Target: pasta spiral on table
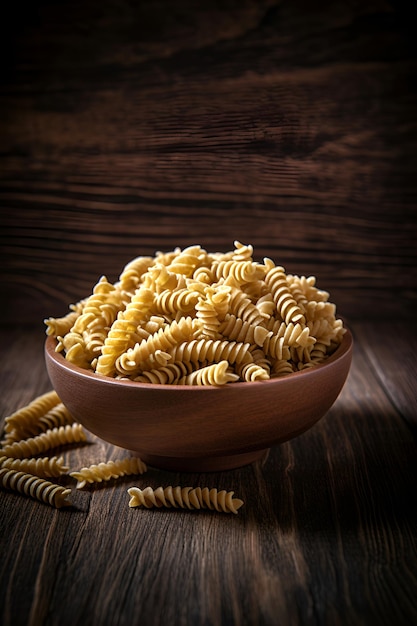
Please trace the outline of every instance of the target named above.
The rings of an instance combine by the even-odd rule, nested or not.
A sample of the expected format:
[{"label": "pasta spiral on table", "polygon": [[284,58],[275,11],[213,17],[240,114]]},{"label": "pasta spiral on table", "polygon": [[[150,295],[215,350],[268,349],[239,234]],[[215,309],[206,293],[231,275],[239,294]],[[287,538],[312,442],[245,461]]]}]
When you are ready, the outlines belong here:
[{"label": "pasta spiral on table", "polygon": [[58,446],[86,441],[86,434],[81,424],[77,423],[71,425],[63,426],[48,430],[41,434],[34,437],[14,442],[0,449],[0,455],[16,458],[20,458],[31,457]]},{"label": "pasta spiral on table", "polygon": [[27,429],[33,429],[33,424],[38,421],[39,417],[43,416],[46,412],[60,403],[60,399],[55,391],[53,390],[39,396],[25,406],[5,418],[5,432],[8,433],[15,429],[20,432],[26,432]]},{"label": "pasta spiral on table", "polygon": [[20,471],[6,468],[0,468],[0,484],[7,489],[13,490],[55,507],[60,508],[64,506],[68,506],[72,503],[68,500],[71,490],[62,486],[53,483],[37,476]]},{"label": "pasta spiral on table", "polygon": [[137,257],[125,265],[116,282],[112,283],[102,275],[89,296],[75,304],[72,313],[65,317],[45,319],[47,334],[57,338],[57,351],[74,364],[104,376],[153,384],[178,384],[177,364],[182,362],[188,370],[181,376],[185,380],[199,380],[203,385],[203,377],[190,377],[192,372],[227,360],[229,376],[224,379],[226,385],[242,382],[266,381],[270,377],[282,376],[320,364],[334,352],[342,341],[345,329],[328,292],[317,288],[315,277],[291,274],[271,259],[255,260],[253,245],[234,241],[234,249],[224,252],[209,252],[197,244],[167,252],[156,252],[154,256]]},{"label": "pasta spiral on table", "polygon": [[127,475],[142,474],[147,470],[146,464],[138,457],[130,457],[116,461],[103,462],[85,467],[78,471],[71,472],[70,475],[78,480],[76,487],[79,489],[83,488],[87,483],[101,482]]},{"label": "pasta spiral on table", "polygon": [[150,508],[155,507],[159,508],[163,507],[172,508],[195,509],[208,509],[220,512],[237,514],[238,510],[244,503],[240,498],[233,498],[234,492],[229,491],[205,488],[179,487],[181,486],[174,487],[170,486],[165,488],[159,487],[155,490],[148,486],[143,490],[137,487],[133,487],[127,490],[130,496],[129,506]]},{"label": "pasta spiral on table", "polygon": [[33,458],[35,457],[27,458],[0,457],[0,467],[3,467],[35,475],[41,478],[59,477],[70,469],[64,463],[64,457],[53,457]]}]

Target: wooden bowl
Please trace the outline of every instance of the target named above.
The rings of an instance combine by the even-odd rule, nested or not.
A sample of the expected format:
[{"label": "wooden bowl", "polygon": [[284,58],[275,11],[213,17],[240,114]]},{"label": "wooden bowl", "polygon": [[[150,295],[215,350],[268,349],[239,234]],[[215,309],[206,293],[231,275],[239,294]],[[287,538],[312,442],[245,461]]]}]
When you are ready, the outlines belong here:
[{"label": "wooden bowl", "polygon": [[260,458],[268,448],[301,434],[312,426],[326,413],[336,400],[346,380],[350,368],[352,355],[352,334],[347,330],[339,347],[324,363],[284,377],[265,381],[233,383],[222,387],[174,386],[115,380],[75,366],[66,360],[62,354],[55,352],[56,339],[48,337],[45,344],[46,366],[52,385],[73,416],[91,432],[110,443],[128,449],[141,457],[148,465],[175,471],[219,471],[243,466]]}]

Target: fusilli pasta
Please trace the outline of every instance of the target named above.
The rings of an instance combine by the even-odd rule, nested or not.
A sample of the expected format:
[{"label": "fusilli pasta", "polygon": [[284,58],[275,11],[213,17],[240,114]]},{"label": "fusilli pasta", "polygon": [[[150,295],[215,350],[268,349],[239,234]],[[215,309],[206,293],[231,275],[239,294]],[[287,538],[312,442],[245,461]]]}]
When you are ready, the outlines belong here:
[{"label": "fusilli pasta", "polygon": [[121,477],[127,475],[143,474],[147,469],[146,464],[138,457],[130,457],[116,461],[109,461],[91,465],[80,470],[71,472],[70,475],[78,481],[76,487],[81,490],[87,483],[101,482]]},{"label": "fusilli pasta", "polygon": [[19,409],[5,418],[5,432],[7,433],[16,430],[19,432],[25,431],[27,429],[31,429],[34,423],[48,411],[60,403],[60,399],[55,391],[53,390],[40,395],[27,405]]},{"label": "fusilli pasta", "polygon": [[245,502],[237,498],[233,498],[234,492],[232,491],[226,492],[225,490],[219,491],[217,489],[184,487],[179,486],[175,487],[170,486],[165,488],[159,487],[155,490],[148,486],[143,490],[137,487],[133,487],[127,490],[130,496],[129,507],[144,507],[148,508],[157,507],[196,509],[208,509],[220,512],[237,514],[238,510]]},{"label": "fusilli pasta", "polygon": [[62,486],[53,483],[37,476],[5,467],[0,469],[0,483],[4,488],[18,492],[55,507],[58,508],[71,505],[69,498],[71,490]]},{"label": "fusilli pasta", "polygon": [[0,455],[16,458],[24,458],[31,457],[44,452],[50,449],[63,445],[86,441],[86,434],[81,424],[77,423],[71,425],[63,426],[45,431],[45,432],[32,438],[16,441],[0,449]]},{"label": "fusilli pasta", "polygon": [[[336,306],[329,301],[329,293],[316,287],[316,278],[287,274],[284,267],[267,258],[260,262],[254,260],[252,245],[235,241],[232,251],[209,253],[198,244],[166,253],[158,252],[152,257],[137,257],[127,264],[114,284],[102,277],[93,289],[92,295],[79,302],[73,310],[77,316],[45,320],[47,334],[55,336],[58,340],[57,351],[62,351],[67,359],[83,368],[92,370],[101,375],[147,383],[172,384],[198,370],[227,359],[229,376],[223,379],[225,384],[260,381],[280,375],[286,375],[323,362],[341,343],[345,330],[342,320],[336,317]],[[178,370],[178,363],[183,363],[187,371],[181,374]],[[194,380],[207,381],[206,377],[195,375]]]},{"label": "fusilli pasta", "polygon": [[63,457],[55,457],[31,458],[26,458],[0,457],[0,467],[3,467],[35,475],[41,478],[45,478],[58,477],[66,473],[69,469],[69,467],[65,466]]}]

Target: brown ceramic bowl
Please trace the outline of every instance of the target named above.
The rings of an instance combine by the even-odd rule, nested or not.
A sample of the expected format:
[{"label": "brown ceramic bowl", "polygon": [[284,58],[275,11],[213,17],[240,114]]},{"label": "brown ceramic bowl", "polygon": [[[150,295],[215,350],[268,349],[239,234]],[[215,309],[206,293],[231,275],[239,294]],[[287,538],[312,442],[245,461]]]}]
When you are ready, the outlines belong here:
[{"label": "brown ceramic bowl", "polygon": [[352,355],[352,334],[347,330],[340,346],[323,364],[283,377],[266,381],[234,383],[221,387],[176,386],[119,381],[84,370],[66,361],[63,355],[55,352],[56,340],[48,336],[45,346],[46,365],[52,385],[73,416],[91,432],[108,442],[136,453],[149,465],[169,470],[184,471],[217,471],[234,468],[253,462],[262,456],[268,448],[301,434],[312,426],[326,413],[336,400],[346,380],[350,368]]}]

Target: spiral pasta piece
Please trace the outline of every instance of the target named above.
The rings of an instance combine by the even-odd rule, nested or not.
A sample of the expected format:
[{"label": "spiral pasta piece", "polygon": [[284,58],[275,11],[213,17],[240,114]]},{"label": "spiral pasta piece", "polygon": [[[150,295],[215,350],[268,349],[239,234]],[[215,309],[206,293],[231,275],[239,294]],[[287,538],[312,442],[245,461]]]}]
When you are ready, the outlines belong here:
[{"label": "spiral pasta piece", "polygon": [[265,273],[262,265],[253,263],[252,261],[237,261],[232,259],[230,260],[221,260],[213,262],[211,267],[211,271],[215,281],[219,281],[221,279],[231,279],[230,284],[237,286],[263,278]]},{"label": "spiral pasta piece", "polygon": [[294,371],[293,367],[289,361],[290,360],[280,360],[276,359],[273,363],[271,370],[271,375],[270,373],[271,378],[274,378],[287,375],[293,373]]},{"label": "spiral pasta piece", "polygon": [[147,339],[136,345],[121,356],[117,363],[118,370],[122,373],[130,373],[138,370],[141,366],[141,364],[145,363],[150,356],[158,351],[167,351],[194,334],[195,325],[191,317],[181,318],[178,323],[174,321],[168,326],[162,328]]},{"label": "spiral pasta piece", "polygon": [[174,291],[181,290],[186,288],[186,280],[184,274],[179,274],[169,270],[166,266],[160,263],[156,263],[149,271],[149,274],[154,285],[156,293],[161,293],[165,291]]},{"label": "spiral pasta piece", "polygon": [[60,351],[65,350],[66,354],[66,359],[72,363],[82,368],[86,369],[90,369],[90,359],[84,338],[81,334],[71,330],[63,337],[58,337],[59,342],[55,351]]},{"label": "spiral pasta piece", "polygon": [[103,345],[101,355],[97,358],[96,370],[98,373],[109,376],[113,374],[116,370],[116,360],[129,346],[132,338],[137,328],[148,316],[150,308],[153,302],[154,296],[152,291],[146,287],[139,287],[124,311],[121,311],[111,327]]},{"label": "spiral pasta piece", "polygon": [[302,347],[304,348],[312,346],[316,341],[315,337],[311,336],[309,327],[307,325],[290,323],[288,324],[282,321],[276,320],[270,329],[269,325],[268,327],[272,332],[271,340],[277,338],[282,338],[285,346],[294,347]]},{"label": "spiral pasta piece", "polygon": [[109,283],[106,277],[102,276],[94,287],[92,295],[86,300],[82,314],[77,318],[71,330],[80,334],[84,331],[92,324],[97,328],[97,325],[110,326],[116,317],[122,305],[121,295],[112,298],[117,292],[116,288],[113,284]]},{"label": "spiral pasta piece", "polygon": [[46,326],[46,335],[56,337],[65,335],[73,326],[80,314],[78,311],[71,311],[64,316],[59,318],[51,317],[43,320]]},{"label": "spiral pasta piece", "polygon": [[220,336],[219,330],[220,322],[215,305],[203,298],[199,298],[195,308],[196,308],[196,316],[199,321],[200,333],[199,331],[200,336],[209,339],[218,339]]},{"label": "spiral pasta piece", "polygon": [[27,473],[7,468],[0,468],[0,483],[4,488],[15,491],[33,498],[42,502],[58,508],[71,505],[69,498],[71,490],[58,485],[37,476]]},{"label": "spiral pasta piece", "polygon": [[37,422],[39,417],[43,416],[46,412],[60,403],[60,399],[57,393],[53,390],[52,390],[37,397],[27,405],[19,409],[5,418],[5,433],[9,432],[15,429],[21,431],[33,428],[33,424]]},{"label": "spiral pasta piece", "polygon": [[216,386],[220,386],[235,382],[239,379],[239,376],[230,370],[229,362],[225,360],[220,361],[220,362],[195,370],[179,379],[178,384],[181,385],[192,385],[205,386],[209,385]]},{"label": "spiral pasta piece", "polygon": [[26,458],[0,457],[0,467],[11,469],[34,475],[43,478],[59,477],[70,469],[64,463],[64,457],[54,457],[32,458]]},{"label": "spiral pasta piece", "polygon": [[113,461],[103,462],[85,467],[78,471],[72,471],[69,475],[77,480],[76,488],[81,489],[89,483],[108,481],[111,479],[116,479],[128,475],[134,475],[143,474],[147,469],[146,464],[138,457],[129,457],[124,459]]},{"label": "spiral pasta piece", "polygon": [[264,380],[268,380],[270,377],[269,370],[259,364],[254,362],[250,363],[245,363],[236,365],[236,371],[240,379],[244,381],[251,382]]},{"label": "spiral pasta piece", "polygon": [[154,259],[152,257],[140,256],[133,259],[125,265],[119,277],[119,287],[121,291],[132,292],[136,291],[143,276],[154,263]]},{"label": "spiral pasta piece", "polygon": [[193,246],[190,246],[181,251],[172,261],[168,267],[168,270],[173,273],[181,274],[187,277],[191,277],[197,267],[200,267],[206,258],[206,252],[198,244]]},{"label": "spiral pasta piece", "polygon": [[173,291],[165,290],[155,296],[155,309],[158,313],[168,315],[166,316],[171,317],[179,313],[183,315],[187,315],[193,311],[200,296],[199,292],[192,290],[188,287],[186,287]]},{"label": "spiral pasta piece", "polygon": [[20,441],[16,441],[0,449],[0,454],[8,457],[19,458],[31,457],[58,446],[86,441],[86,435],[82,425],[78,423],[48,430],[45,432],[32,438],[25,439]]},{"label": "spiral pasta piece", "polygon": [[240,498],[233,498],[234,492],[222,490],[205,488],[179,487],[181,486],[174,487],[170,486],[165,488],[159,487],[155,490],[148,486],[143,490],[137,487],[133,487],[127,490],[130,496],[129,507],[141,507],[150,508],[155,507],[160,508],[164,507],[171,508],[194,509],[208,509],[220,512],[237,514],[238,510],[244,503]]},{"label": "spiral pasta piece", "polygon": [[14,436],[8,438],[10,442],[27,438],[56,427],[73,423],[74,419],[67,408],[60,402],[40,417],[34,418],[32,422],[28,422],[14,429],[8,434],[12,434]]},{"label": "spiral pasta piece", "polygon": [[165,365],[158,368],[143,371],[133,379],[135,382],[159,384],[178,384],[179,380],[186,375],[191,373],[192,367],[190,363],[188,364],[180,362],[168,363]]},{"label": "spiral pasta piece", "polygon": [[232,254],[232,260],[242,262],[242,261],[247,262],[253,262],[253,247],[250,243],[246,245],[236,240],[234,243],[235,248]]},{"label": "spiral pasta piece", "polygon": [[236,340],[237,342],[250,343],[262,347],[268,337],[272,336],[272,332],[262,326],[250,323],[229,313],[225,318],[224,322],[219,326],[219,332],[230,340]]},{"label": "spiral pasta piece", "polygon": [[256,305],[249,298],[246,293],[236,288],[232,287],[231,291],[230,306],[230,310],[229,312],[242,320],[254,325],[263,325],[270,316],[258,309]]},{"label": "spiral pasta piece", "polygon": [[170,351],[173,361],[180,361],[198,363],[203,361],[207,361],[211,363],[217,363],[220,361],[225,360],[232,364],[252,360],[249,352],[250,344],[224,340],[218,340],[203,339],[199,340],[194,340],[183,342],[176,346]]},{"label": "spiral pasta piece", "polygon": [[316,287],[316,278],[313,276],[306,277],[287,274],[287,281],[292,293],[294,297],[302,308],[310,301],[320,302],[320,301],[324,302],[328,300],[329,296],[328,291],[320,290]]},{"label": "spiral pasta piece", "polygon": [[287,281],[287,277],[284,268],[280,266],[276,266],[272,261],[265,260],[267,271],[265,278],[265,282],[270,290],[278,311],[283,321],[289,324],[290,322],[297,323],[295,322],[305,323],[305,318],[303,312],[293,296]]}]

